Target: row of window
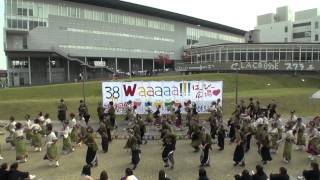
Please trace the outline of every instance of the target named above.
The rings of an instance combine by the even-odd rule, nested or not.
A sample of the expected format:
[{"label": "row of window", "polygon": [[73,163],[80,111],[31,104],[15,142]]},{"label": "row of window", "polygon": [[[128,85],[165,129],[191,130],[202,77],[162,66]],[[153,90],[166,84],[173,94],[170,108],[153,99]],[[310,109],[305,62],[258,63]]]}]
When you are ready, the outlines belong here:
[{"label": "row of window", "polygon": [[[187,27],[186,32],[187,30],[187,38],[194,40],[200,40],[200,37],[204,37],[212,39],[216,39],[225,41],[241,43],[242,42],[244,42],[244,38],[236,37],[237,36],[228,35],[220,33],[219,33],[212,31],[204,30],[199,28]],[[190,44],[192,43],[191,41]]]},{"label": "row of window", "polygon": [[31,21],[31,19],[28,23],[28,20],[23,20],[17,19],[19,20],[13,19],[7,19],[7,28],[11,28],[16,29],[16,28],[20,29],[31,30],[39,26],[42,27],[46,27],[47,25],[47,23],[42,21]]},{"label": "row of window", "polygon": [[189,57],[192,63],[197,63],[215,61],[235,61],[239,60],[244,61],[258,61],[262,60],[277,61],[289,61],[293,60],[300,61],[308,61],[312,60],[315,61],[319,61],[320,59],[320,51],[316,51],[312,52],[308,51],[304,52],[293,51],[283,52],[275,51],[277,52],[267,51],[253,52],[249,52],[223,51],[222,52],[216,51],[217,52],[210,53],[198,54],[194,54]]},{"label": "row of window", "polygon": [[[90,8],[80,8],[72,6],[72,5],[62,1],[58,4],[52,4],[47,1],[41,2],[37,2],[33,0],[28,1],[24,0],[6,0],[6,16],[30,16],[42,18],[48,18],[49,15],[66,16],[76,18],[114,23],[135,26],[154,29],[166,31],[174,31],[174,24],[164,22],[157,20],[146,18],[138,17],[134,17],[131,15],[121,14],[119,13],[107,12],[106,9],[100,10],[94,10]],[[57,1],[53,1],[53,3],[57,3]]]},{"label": "row of window", "polygon": [[81,33],[86,33],[100,35],[110,36],[121,37],[131,38],[138,39],[152,40],[159,41],[171,42],[175,42],[175,40],[173,39],[161,37],[155,36],[154,37],[138,35],[134,34],[123,33],[109,32],[104,31],[88,30],[84,29],[70,28],[66,28],[66,31]]},{"label": "row of window", "polygon": [[163,54],[174,55],[174,52],[171,52],[159,50],[155,50],[139,49],[120,48],[110,47],[92,46],[87,46],[73,45],[59,45],[59,48],[70,49],[77,49],[90,50],[94,50],[111,51],[121,52],[138,53],[144,53],[159,54]]}]

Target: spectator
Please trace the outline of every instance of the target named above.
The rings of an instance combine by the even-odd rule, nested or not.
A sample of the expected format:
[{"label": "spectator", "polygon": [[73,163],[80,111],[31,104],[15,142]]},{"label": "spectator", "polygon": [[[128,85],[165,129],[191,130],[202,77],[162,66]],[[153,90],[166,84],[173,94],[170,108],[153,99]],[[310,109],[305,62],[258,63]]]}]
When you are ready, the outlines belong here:
[{"label": "spectator", "polygon": [[0,179],[3,180],[1,179],[5,180],[3,179],[8,179],[8,172],[9,174],[8,164],[7,163],[3,163],[1,166],[0,171]]},{"label": "spectator", "polygon": [[257,165],[256,168],[256,173],[252,176],[252,180],[267,180],[268,178],[266,174],[263,170],[263,167],[261,165]]},{"label": "spectator", "polygon": [[87,165],[83,166],[83,167],[81,175],[80,180],[93,180],[93,178],[91,176],[91,166],[90,165]]},{"label": "spectator", "polygon": [[106,171],[104,169],[100,174],[100,178],[97,180],[108,180],[108,175]]},{"label": "spectator", "polygon": [[160,170],[159,173],[159,180],[169,180],[171,179],[167,177],[165,171],[164,170]]},{"label": "spectator", "polygon": [[199,171],[199,176],[198,180],[209,180],[208,176],[207,178],[206,170],[204,168],[200,168]]},{"label": "spectator", "polygon": [[125,172],[125,176],[120,179],[123,180],[138,180],[138,178],[133,175],[133,171],[129,168],[126,168]]},{"label": "spectator", "polygon": [[305,179],[306,180],[319,180],[320,178],[319,166],[318,163],[312,162],[311,165],[312,170],[304,170],[303,172],[303,176]]},{"label": "spectator", "polygon": [[289,180],[290,178],[288,174],[287,173],[287,169],[283,167],[280,167],[279,170],[279,174],[270,174],[270,180]]},{"label": "spectator", "polygon": [[235,177],[235,180],[252,180],[252,176],[250,175],[249,171],[245,169],[245,170],[242,171],[241,175],[237,175],[233,176]]},{"label": "spectator", "polygon": [[8,178],[6,179],[11,180],[29,179],[31,180],[33,179],[37,176],[34,175],[30,175],[29,172],[22,172],[18,170],[18,163],[14,163],[10,166],[10,170],[8,174]]}]

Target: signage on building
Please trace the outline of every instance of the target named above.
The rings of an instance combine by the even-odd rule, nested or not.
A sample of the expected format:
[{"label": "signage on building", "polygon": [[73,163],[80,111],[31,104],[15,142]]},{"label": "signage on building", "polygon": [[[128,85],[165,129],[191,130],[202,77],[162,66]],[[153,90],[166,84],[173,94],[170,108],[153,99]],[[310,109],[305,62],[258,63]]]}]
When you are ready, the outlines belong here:
[{"label": "signage on building", "polygon": [[278,62],[274,61],[266,62],[250,61],[252,62],[213,62],[209,63],[193,64],[188,64],[182,63],[177,65],[176,68],[177,71],[209,71],[226,70],[235,71],[233,70],[255,71],[316,71],[320,70],[320,63],[312,62]]},{"label": "signage on building", "polygon": [[104,61],[94,61],[94,66],[99,67],[105,67],[106,66],[106,62]]},{"label": "signage on building", "polygon": [[156,107],[161,106],[160,113],[170,113],[170,107],[174,105],[175,109],[180,105],[182,105],[181,111],[184,112],[184,102],[190,100],[197,104],[197,111],[201,113],[207,112],[208,109],[213,101],[217,101],[219,98],[222,102],[223,93],[223,81],[135,81],[133,82],[103,82],[102,85],[103,105],[107,108],[110,101],[113,101],[117,114],[125,114],[128,106],[128,102],[131,101],[133,106],[137,106],[136,112],[139,114],[146,114],[149,107],[154,112],[156,111]]}]

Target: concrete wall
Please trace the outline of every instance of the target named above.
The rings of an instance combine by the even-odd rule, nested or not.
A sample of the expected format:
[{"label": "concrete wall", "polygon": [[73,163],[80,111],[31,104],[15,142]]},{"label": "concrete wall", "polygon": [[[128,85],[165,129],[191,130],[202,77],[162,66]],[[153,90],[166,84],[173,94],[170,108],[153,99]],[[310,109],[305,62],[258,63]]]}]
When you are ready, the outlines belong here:
[{"label": "concrete wall", "polygon": [[[272,24],[257,26],[256,29],[260,30],[260,38],[259,38],[261,42],[285,42],[285,38],[287,38],[287,42],[291,42],[292,38],[292,22],[288,21],[286,22],[280,22]],[[285,31],[285,27],[287,27],[288,31],[286,33]]]}]

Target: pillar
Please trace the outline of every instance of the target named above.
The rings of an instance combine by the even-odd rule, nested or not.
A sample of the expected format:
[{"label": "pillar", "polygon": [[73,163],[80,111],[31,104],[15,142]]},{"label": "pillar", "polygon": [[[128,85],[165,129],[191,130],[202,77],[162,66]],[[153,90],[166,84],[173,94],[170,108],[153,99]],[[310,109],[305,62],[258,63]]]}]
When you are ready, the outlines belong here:
[{"label": "pillar", "polygon": [[142,57],[141,62],[141,71],[144,71],[144,59]]},{"label": "pillar", "polygon": [[129,68],[130,78],[132,74],[132,65],[131,58],[129,58]]},{"label": "pillar", "polygon": [[7,63],[6,61],[7,65],[7,85],[8,87],[12,86],[11,81],[10,73],[11,69],[10,62],[9,63],[9,58],[7,55],[6,57]]},{"label": "pillar", "polygon": [[118,70],[118,60],[119,59],[115,58],[115,72],[119,71]]},{"label": "pillar", "polygon": [[153,58],[152,63],[153,63],[152,66],[152,71],[156,70],[155,69],[155,60]]},{"label": "pillar", "polygon": [[84,80],[87,80],[87,71],[86,67],[87,63],[87,57],[85,57],[85,63],[83,67],[84,68],[83,72],[84,70],[83,75]]},{"label": "pillar", "polygon": [[53,82],[52,81],[52,77],[51,66],[51,58],[49,55],[48,59],[49,69],[49,73],[48,71],[49,75],[49,83]]},{"label": "pillar", "polygon": [[70,81],[70,62],[71,61],[67,60],[67,80]]},{"label": "pillar", "polygon": [[29,81],[29,85],[32,85],[31,72],[31,59],[29,55],[28,57],[28,69]]}]

